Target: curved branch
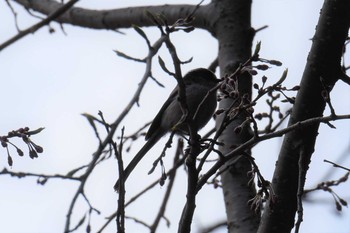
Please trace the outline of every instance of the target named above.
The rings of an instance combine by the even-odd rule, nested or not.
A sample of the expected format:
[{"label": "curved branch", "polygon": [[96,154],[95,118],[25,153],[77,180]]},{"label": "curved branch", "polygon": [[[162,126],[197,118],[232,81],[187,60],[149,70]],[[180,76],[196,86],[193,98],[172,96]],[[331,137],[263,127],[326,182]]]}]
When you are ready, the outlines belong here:
[{"label": "curved branch", "polygon": [[[209,5],[201,6],[182,4],[177,5],[146,6],[136,7],[132,7],[107,10],[91,10],[78,7],[74,7],[57,19],[57,22],[95,29],[112,29],[129,28],[133,25],[144,26],[155,26],[153,22],[147,17],[146,10],[155,14],[163,14],[167,19],[170,25],[180,18],[184,18],[189,15],[195,10],[197,9],[193,26],[200,28],[204,28],[209,30],[210,24],[208,19],[213,18],[208,16],[208,9]],[[16,2],[26,8],[28,8],[46,15],[48,15],[60,8],[64,4],[51,0],[13,0]]]}]

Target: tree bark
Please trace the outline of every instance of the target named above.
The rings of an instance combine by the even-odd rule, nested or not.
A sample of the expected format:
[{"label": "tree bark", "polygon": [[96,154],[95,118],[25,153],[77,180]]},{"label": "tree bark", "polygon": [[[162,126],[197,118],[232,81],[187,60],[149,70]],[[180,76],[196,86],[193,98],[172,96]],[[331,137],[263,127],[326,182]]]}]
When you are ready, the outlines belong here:
[{"label": "tree bark", "polygon": [[[251,27],[250,16],[251,18],[251,1],[243,0],[230,1],[230,0],[212,1],[219,19],[215,22],[215,26],[214,34],[218,40],[219,46],[219,54],[218,58],[221,75],[229,74],[234,72],[240,63],[244,63],[251,55],[252,40],[254,35],[254,31]],[[248,184],[249,179],[247,175],[248,171],[251,171],[251,166],[249,161],[243,158],[234,164],[229,160],[222,169],[224,171],[221,176],[227,217],[228,228],[229,232],[241,233],[256,232],[259,223],[260,217],[249,208],[248,201],[255,196],[256,192],[255,187],[249,187]],[[245,127],[240,134],[236,134],[234,130],[237,126],[242,124],[245,119],[245,115],[240,113],[240,116],[231,123],[225,130],[219,139],[225,145],[220,147],[220,151],[224,154],[232,150],[232,145],[239,145],[245,142],[251,138],[250,127]],[[252,89],[252,77],[247,74],[240,77],[238,81],[238,89],[241,97],[247,93],[251,97]],[[232,104],[232,99],[225,99],[220,102],[219,108],[226,109]],[[217,119],[217,126],[223,120],[220,114]]]},{"label": "tree bark", "polygon": [[[326,0],[323,6],[315,35],[313,38],[313,43],[304,72],[300,86],[289,122],[289,126],[305,119],[322,116],[326,105],[324,97],[326,93],[330,92],[336,82],[342,74],[340,63],[345,40],[346,40],[350,23],[350,1],[336,0]],[[299,185],[303,185],[310,160],[318,133],[319,123],[300,130],[293,131],[285,135],[272,181],[273,187],[276,197],[275,202],[269,201],[266,205],[258,233],[290,232],[293,227],[294,223],[295,214],[297,210],[297,194]],[[301,160],[301,166],[298,165]],[[302,177],[298,176],[302,173]]]}]

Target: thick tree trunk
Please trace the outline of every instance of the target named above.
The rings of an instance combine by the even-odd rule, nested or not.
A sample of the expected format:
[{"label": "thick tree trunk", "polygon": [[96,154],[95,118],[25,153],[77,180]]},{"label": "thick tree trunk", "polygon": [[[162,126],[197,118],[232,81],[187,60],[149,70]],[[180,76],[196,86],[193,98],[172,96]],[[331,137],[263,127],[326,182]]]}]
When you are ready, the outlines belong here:
[{"label": "thick tree trunk", "polygon": [[[322,116],[326,103],[323,97],[334,85],[341,75],[340,61],[342,54],[344,43],[347,37],[350,23],[350,1],[338,0],[326,0],[323,6],[315,35],[313,39],[313,44],[308,59],[297,96],[289,123],[290,125],[306,119]],[[293,227],[297,204],[298,185],[303,186],[307,169],[314,149],[314,145],[317,138],[319,123],[301,130],[293,131],[287,134],[284,139],[272,181],[276,199],[274,203],[267,203],[258,233],[273,233],[290,232]]]},{"label": "thick tree trunk", "polygon": [[[251,13],[251,1],[243,0],[230,1],[230,0],[213,1],[218,20],[215,23],[214,34],[218,40],[219,46],[219,63],[221,75],[233,73],[239,63],[244,63],[251,55],[252,40],[254,35],[254,31],[251,27],[250,21]],[[241,233],[256,232],[259,223],[260,217],[249,208],[248,200],[254,197],[256,193],[255,187],[249,187],[247,174],[251,169],[250,163],[246,159],[242,159],[232,165],[232,161],[228,161],[224,167],[224,171],[221,176],[226,209],[228,226],[229,232]],[[231,150],[233,145],[239,145],[251,138],[250,129],[246,128],[239,134],[234,133],[234,129],[245,120],[245,116],[241,114],[242,115],[229,125],[220,137],[220,141],[226,144],[219,149],[225,154]],[[238,80],[239,84],[239,90],[241,97],[245,94],[251,96],[252,80],[250,75],[245,75]],[[233,103],[231,99],[221,100],[219,108],[227,108]],[[223,120],[220,115],[217,120],[217,126]]]}]

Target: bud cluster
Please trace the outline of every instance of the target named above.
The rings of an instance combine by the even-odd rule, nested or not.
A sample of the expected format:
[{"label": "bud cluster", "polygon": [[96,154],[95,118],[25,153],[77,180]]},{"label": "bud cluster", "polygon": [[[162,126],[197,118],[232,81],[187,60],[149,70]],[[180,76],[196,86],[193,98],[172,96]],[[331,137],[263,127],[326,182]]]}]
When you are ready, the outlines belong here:
[{"label": "bud cluster", "polygon": [[8,139],[17,137],[21,139],[27,146],[29,150],[29,157],[33,159],[38,157],[38,153],[43,153],[43,148],[35,143],[30,139],[30,136],[39,133],[44,129],[40,128],[36,130],[32,131],[30,131],[29,127],[25,127],[23,128],[18,128],[20,129],[10,131],[7,135],[3,136],[0,136],[0,140],[1,146],[7,150],[8,160],[8,165],[11,166],[13,165],[13,161],[11,156],[10,153],[9,146],[11,146],[15,148],[17,153],[19,156],[23,156],[24,152],[17,146]]}]

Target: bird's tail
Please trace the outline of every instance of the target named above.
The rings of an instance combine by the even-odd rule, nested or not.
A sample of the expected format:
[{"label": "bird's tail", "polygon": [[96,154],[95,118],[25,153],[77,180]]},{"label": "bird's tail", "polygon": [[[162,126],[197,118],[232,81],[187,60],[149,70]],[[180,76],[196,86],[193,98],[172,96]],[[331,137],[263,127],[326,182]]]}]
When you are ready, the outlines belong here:
[{"label": "bird's tail", "polygon": [[[128,165],[124,171],[124,182],[126,181],[128,177],[137,165],[145,155],[154,145],[161,137],[156,134],[154,135],[148,139],[144,146],[143,146],[135,156]],[[120,179],[119,178],[114,186],[115,191],[119,191],[120,181]]]}]

